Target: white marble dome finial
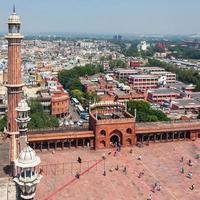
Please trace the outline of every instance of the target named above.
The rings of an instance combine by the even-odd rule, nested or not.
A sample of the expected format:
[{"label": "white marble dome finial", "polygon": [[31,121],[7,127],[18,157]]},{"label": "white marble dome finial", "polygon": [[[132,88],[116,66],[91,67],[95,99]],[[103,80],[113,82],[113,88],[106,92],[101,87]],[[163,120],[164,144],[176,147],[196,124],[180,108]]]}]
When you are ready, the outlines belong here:
[{"label": "white marble dome finial", "polygon": [[16,161],[16,166],[19,167],[24,168],[33,167],[37,166],[40,162],[40,159],[37,155],[36,157],[36,153],[30,146],[26,145],[21,152],[17,160]]}]

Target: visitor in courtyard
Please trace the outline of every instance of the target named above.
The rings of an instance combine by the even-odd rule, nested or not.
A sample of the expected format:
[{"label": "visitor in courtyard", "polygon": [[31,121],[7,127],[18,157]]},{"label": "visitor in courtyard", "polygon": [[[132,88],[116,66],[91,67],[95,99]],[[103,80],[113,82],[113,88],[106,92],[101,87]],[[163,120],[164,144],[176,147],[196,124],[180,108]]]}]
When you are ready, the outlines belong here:
[{"label": "visitor in courtyard", "polygon": [[106,176],[106,171],[104,169],[103,176]]},{"label": "visitor in courtyard", "polygon": [[127,172],[127,168],[128,167],[124,166],[123,172],[126,176]]},{"label": "visitor in courtyard", "polygon": [[152,200],[151,193],[147,199],[148,200]]},{"label": "visitor in courtyard", "polygon": [[184,158],[183,159],[183,155],[180,160],[180,162],[183,162]]},{"label": "visitor in courtyard", "polygon": [[105,152],[102,156],[102,159],[105,160],[106,158]]},{"label": "visitor in courtyard", "polygon": [[131,150],[130,148],[130,154],[134,153],[133,152],[132,148]]},{"label": "visitor in courtyard", "polygon": [[192,172],[189,172],[188,174],[188,178],[192,179]]},{"label": "visitor in courtyard", "polygon": [[157,191],[160,191],[161,190],[161,186],[160,183],[157,187]]},{"label": "visitor in courtyard", "polygon": [[193,183],[190,189],[193,190],[194,190],[195,186]]},{"label": "visitor in courtyard", "polygon": [[77,160],[79,163],[82,163],[82,160],[79,156]]},{"label": "visitor in courtyard", "polygon": [[80,177],[80,175],[78,171],[75,176],[78,180]]},{"label": "visitor in courtyard", "polygon": [[193,165],[191,160],[189,160],[188,165],[191,166]]},{"label": "visitor in courtyard", "polygon": [[119,166],[117,165],[115,169],[117,172],[119,170]]},{"label": "visitor in courtyard", "polygon": [[109,171],[112,172],[114,171],[114,168],[112,166]]},{"label": "visitor in courtyard", "polygon": [[142,160],[142,156],[140,154],[138,157],[138,160]]},{"label": "visitor in courtyard", "polygon": [[139,173],[138,178],[141,178],[144,174],[144,169],[143,171]]},{"label": "visitor in courtyard", "polygon": [[181,171],[181,173],[184,174],[184,168],[182,166]]}]

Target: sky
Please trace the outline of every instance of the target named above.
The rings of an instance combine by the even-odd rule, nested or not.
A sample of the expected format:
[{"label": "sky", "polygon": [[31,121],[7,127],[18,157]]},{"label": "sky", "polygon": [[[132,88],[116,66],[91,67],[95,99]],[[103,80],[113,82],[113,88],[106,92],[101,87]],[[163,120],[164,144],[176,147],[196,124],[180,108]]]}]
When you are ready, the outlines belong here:
[{"label": "sky", "polygon": [[85,33],[126,34],[189,34],[200,33],[200,0],[1,0],[0,13],[0,32],[7,32],[7,19],[12,11],[13,3],[15,3],[17,15],[21,15],[23,32],[28,33],[57,32],[71,32]]}]

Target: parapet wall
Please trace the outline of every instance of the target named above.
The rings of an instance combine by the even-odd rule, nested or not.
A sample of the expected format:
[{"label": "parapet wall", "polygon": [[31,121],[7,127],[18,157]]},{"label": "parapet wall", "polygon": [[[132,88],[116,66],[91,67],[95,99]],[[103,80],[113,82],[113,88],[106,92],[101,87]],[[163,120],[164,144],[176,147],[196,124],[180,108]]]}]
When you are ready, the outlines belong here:
[{"label": "parapet wall", "polygon": [[18,193],[16,185],[11,178],[0,178],[0,199],[3,200],[19,200],[18,195]]},{"label": "parapet wall", "polygon": [[176,131],[185,131],[200,130],[200,120],[183,120],[181,121],[177,121],[163,122],[159,122],[141,123],[136,123],[136,134],[149,133],[165,132]]}]

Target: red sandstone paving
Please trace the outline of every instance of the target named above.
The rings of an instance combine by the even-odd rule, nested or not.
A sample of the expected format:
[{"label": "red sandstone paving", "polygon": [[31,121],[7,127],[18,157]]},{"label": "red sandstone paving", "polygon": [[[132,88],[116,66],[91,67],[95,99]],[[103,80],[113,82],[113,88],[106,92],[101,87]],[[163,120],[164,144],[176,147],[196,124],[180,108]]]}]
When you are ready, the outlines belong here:
[{"label": "red sandstone paving", "polygon": [[[107,175],[103,177],[104,161],[87,173],[85,174],[50,199],[55,200],[63,200],[67,199],[72,200],[140,200],[146,200],[149,194],[152,194],[152,200],[200,200],[200,160],[195,159],[196,154],[200,154],[200,140],[193,142],[186,142],[164,143],[151,144],[141,148],[133,147],[133,154],[129,153],[130,148],[123,148],[120,154],[115,157],[112,155],[107,157],[105,163]],[[72,150],[56,151],[54,154],[49,152],[39,153],[42,161],[42,165],[58,163],[47,168],[47,172],[44,166],[44,171],[48,176],[44,175],[42,180],[37,189],[36,200],[44,200],[50,193],[55,191],[69,181],[73,179],[76,172],[80,170],[80,165],[76,162],[79,155],[83,161],[81,168],[81,173],[88,168],[88,162],[83,162],[90,160],[89,166],[93,165],[95,161],[101,159],[103,152],[107,154],[110,150],[91,151],[86,149],[70,149]],[[152,186],[157,180],[161,185],[161,191],[151,192]],[[190,170],[194,174],[192,179],[185,177]],[[127,166],[127,176],[122,172],[124,164]],[[138,174],[144,169],[145,173],[143,177],[138,178]],[[194,165],[190,168],[187,163],[190,158]],[[183,165],[185,169],[185,174],[180,174],[180,169]],[[119,164],[119,170],[110,172],[109,170],[116,167]],[[188,188],[193,184],[195,184],[195,189],[193,192]],[[58,165],[63,162],[68,163],[75,162],[71,168],[71,164],[65,164],[64,168],[62,164]],[[179,162],[182,155],[185,158],[183,163]],[[143,156],[141,161],[136,159],[139,155]],[[57,176],[54,175],[55,167]]]}]

